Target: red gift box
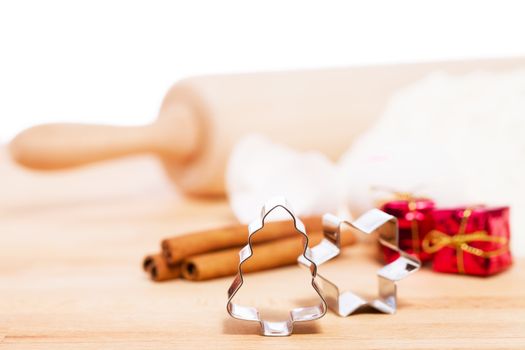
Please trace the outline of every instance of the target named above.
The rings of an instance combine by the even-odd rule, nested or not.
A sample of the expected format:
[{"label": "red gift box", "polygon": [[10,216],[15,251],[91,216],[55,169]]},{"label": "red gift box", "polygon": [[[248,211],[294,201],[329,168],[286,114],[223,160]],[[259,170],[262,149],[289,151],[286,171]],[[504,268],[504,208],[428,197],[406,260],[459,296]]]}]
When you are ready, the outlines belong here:
[{"label": "red gift box", "polygon": [[[432,213],[434,206],[433,200],[422,198],[416,198],[409,194],[397,194],[399,199],[390,201],[382,205],[381,209],[387,213],[397,218],[399,227],[399,246],[403,251],[416,256],[423,262],[431,260],[431,255],[423,251],[422,246],[422,242],[425,237],[434,227]],[[391,262],[398,258],[398,254],[387,247],[383,247],[383,253],[386,262]]]},{"label": "red gift box", "polygon": [[423,249],[426,253],[433,254],[433,271],[483,276],[495,274],[509,267],[513,263],[509,248],[510,233],[509,222],[509,207],[503,207],[491,208],[481,207],[473,208],[437,209],[432,212],[435,229],[428,233],[423,242]]}]

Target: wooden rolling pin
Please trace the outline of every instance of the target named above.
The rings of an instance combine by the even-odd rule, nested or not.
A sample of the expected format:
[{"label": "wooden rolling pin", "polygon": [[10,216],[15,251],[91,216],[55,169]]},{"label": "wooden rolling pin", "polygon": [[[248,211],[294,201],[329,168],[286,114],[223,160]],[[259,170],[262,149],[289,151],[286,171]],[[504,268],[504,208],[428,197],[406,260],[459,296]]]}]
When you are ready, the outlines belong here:
[{"label": "wooden rolling pin", "polygon": [[204,195],[224,195],[224,171],[231,149],[242,136],[252,132],[262,133],[274,140],[301,150],[319,150],[335,161],[349,146],[353,139],[368,127],[375,118],[379,116],[392,93],[436,70],[457,74],[478,70],[501,71],[525,66],[525,58],[362,67],[342,69],[211,76],[189,78],[174,85],[168,92],[163,102],[157,121],[151,124],[137,127],[126,127],[67,124],[53,124],[37,126],[24,131],[13,140],[10,146],[11,153],[17,162],[31,168],[40,169],[60,169],[137,153],[154,153],[162,159],[169,175],[185,193]]}]

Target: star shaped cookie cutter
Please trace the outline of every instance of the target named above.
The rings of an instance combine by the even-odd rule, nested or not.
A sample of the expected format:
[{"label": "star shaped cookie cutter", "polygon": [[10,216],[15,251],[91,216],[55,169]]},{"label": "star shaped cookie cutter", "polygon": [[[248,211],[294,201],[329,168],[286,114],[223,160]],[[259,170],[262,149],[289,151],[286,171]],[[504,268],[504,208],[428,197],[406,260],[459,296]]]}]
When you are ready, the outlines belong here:
[{"label": "star shaped cookie cutter", "polygon": [[[263,336],[286,336],[291,335],[293,328],[295,322],[300,322],[316,320],[324,316],[327,310],[327,304],[321,292],[321,289],[317,280],[317,263],[310,258],[310,249],[308,246],[308,237],[303,223],[293,212],[284,198],[278,197],[267,202],[262,208],[260,217],[252,222],[248,227],[249,234],[248,239],[248,244],[241,249],[239,253],[240,259],[238,273],[228,290],[227,312],[234,318],[242,320],[259,322]],[[292,217],[296,231],[303,236],[303,252],[301,256],[308,264],[308,267],[311,273],[311,283],[314,289],[320,297],[320,302],[318,305],[294,308],[289,313],[290,317],[284,321],[266,321],[260,318],[258,308],[235,304],[232,300],[243,283],[243,278],[242,265],[246,261],[253,255],[252,244],[252,237],[259,231],[263,229],[266,217],[276,208],[282,208]]]},{"label": "star shaped cookie cutter", "polygon": [[378,298],[367,300],[350,291],[340,291],[337,285],[318,273],[317,275],[322,282],[322,293],[327,302],[329,308],[342,317],[348,316],[364,305],[368,305],[381,312],[389,314],[395,314],[397,307],[397,287],[396,282],[415,272],[422,266],[419,259],[401,250],[398,244],[398,226],[396,218],[378,209],[372,209],[361,216],[353,222],[344,221],[331,214],[324,214],[323,221],[324,239],[317,245],[311,249],[311,255],[309,260],[299,257],[298,262],[308,268],[312,262],[318,266],[334,258],[340,254],[341,247],[340,243],[342,226],[347,225],[366,234],[377,232],[379,236],[379,241],[381,245],[389,247],[400,254],[399,258],[381,268],[377,271],[378,281]]}]

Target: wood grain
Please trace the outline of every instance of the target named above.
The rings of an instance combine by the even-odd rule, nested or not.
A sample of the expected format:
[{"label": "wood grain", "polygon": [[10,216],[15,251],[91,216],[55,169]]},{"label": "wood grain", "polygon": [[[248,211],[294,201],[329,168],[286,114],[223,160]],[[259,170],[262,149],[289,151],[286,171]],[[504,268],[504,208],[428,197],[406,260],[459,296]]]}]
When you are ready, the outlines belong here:
[{"label": "wood grain", "polygon": [[[225,202],[190,200],[176,193],[154,159],[138,157],[62,173],[34,173],[14,167],[3,149],[0,154],[0,323],[0,344],[2,349],[178,349],[201,348],[240,349],[264,348],[399,349],[525,349],[525,260],[521,259],[506,273],[488,279],[439,274],[424,270],[401,282],[398,288],[400,307],[396,316],[362,313],[346,318],[340,318],[330,313],[322,320],[297,326],[293,336],[285,338],[267,338],[257,335],[257,325],[230,319],[225,310],[226,290],[231,282],[230,278],[197,283],[182,281],[152,283],[140,268],[144,253],[157,250],[161,238],[192,229],[202,229],[235,222]],[[295,267],[249,275],[238,298],[261,307],[266,316],[277,316],[282,308],[315,301],[304,271]],[[366,249],[352,248],[336,261],[324,267],[324,272],[339,283],[373,295],[376,281],[372,271],[378,267]]]}]

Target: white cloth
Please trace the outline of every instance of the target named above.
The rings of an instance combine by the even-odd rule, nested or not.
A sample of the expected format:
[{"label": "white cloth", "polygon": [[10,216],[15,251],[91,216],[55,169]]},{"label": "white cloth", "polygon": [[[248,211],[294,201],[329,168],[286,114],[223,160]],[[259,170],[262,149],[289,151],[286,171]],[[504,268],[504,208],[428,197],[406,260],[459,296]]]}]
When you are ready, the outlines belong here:
[{"label": "white cloth", "polygon": [[435,73],[395,94],[383,114],[372,128],[361,136],[341,158],[338,164],[333,164],[320,154],[300,153],[261,137],[252,136],[240,142],[233,153],[227,172],[228,190],[232,207],[241,221],[256,215],[259,207],[269,196],[280,194],[287,196],[299,215],[314,213],[333,212],[346,203],[352,214],[357,215],[372,207],[376,199],[388,195],[372,190],[374,186],[387,187],[402,191],[411,191],[434,198],[439,206],[448,206],[484,203],[490,205],[506,204],[511,206],[512,249],[515,254],[525,256],[525,199],[525,92],[525,70],[508,73],[490,73],[480,72],[456,77],[441,73]]}]

